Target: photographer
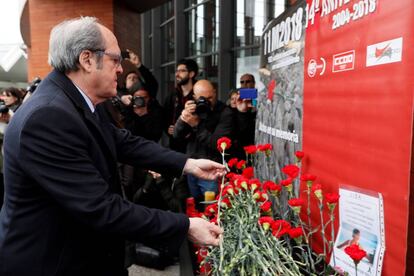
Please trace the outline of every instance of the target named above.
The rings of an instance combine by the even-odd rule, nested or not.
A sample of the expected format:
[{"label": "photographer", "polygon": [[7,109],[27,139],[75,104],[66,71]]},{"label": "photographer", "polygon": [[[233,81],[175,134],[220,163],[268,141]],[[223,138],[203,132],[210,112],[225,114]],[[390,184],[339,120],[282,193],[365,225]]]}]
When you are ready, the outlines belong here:
[{"label": "photographer", "polygon": [[126,107],[125,118],[125,128],[131,131],[132,134],[140,136],[152,141],[158,142],[162,134],[163,120],[163,112],[162,108],[156,99],[152,97],[148,90],[150,90],[139,81],[137,81],[130,89],[131,94],[123,96],[122,101]]},{"label": "photographer", "polygon": [[[231,137],[233,130],[233,111],[222,102],[217,100],[217,94],[211,82],[207,80],[198,80],[193,87],[194,95],[194,100],[190,100],[185,103],[185,107],[175,125],[174,132],[174,137],[179,138],[186,139],[187,143],[186,152],[190,157],[202,157],[221,162],[221,156],[217,149],[217,140],[224,136]],[[218,186],[216,181],[210,181],[202,180],[196,177],[188,176],[188,183],[191,194],[199,201],[203,199],[205,191],[214,191],[217,195]]]}]

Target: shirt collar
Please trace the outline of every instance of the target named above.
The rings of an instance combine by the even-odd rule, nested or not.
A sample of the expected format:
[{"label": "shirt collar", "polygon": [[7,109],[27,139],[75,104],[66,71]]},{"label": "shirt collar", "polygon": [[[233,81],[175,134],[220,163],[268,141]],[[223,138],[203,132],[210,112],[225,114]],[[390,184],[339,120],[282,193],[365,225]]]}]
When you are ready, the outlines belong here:
[{"label": "shirt collar", "polygon": [[75,86],[78,90],[85,100],[92,113],[94,113],[95,109],[94,104],[93,106],[92,102],[88,96],[75,84],[74,84]]}]

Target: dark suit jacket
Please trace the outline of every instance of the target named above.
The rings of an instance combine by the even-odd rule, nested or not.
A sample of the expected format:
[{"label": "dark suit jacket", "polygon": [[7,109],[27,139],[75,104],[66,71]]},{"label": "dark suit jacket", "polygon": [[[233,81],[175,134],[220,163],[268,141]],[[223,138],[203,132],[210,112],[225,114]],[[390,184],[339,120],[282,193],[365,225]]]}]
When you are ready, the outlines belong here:
[{"label": "dark suit jacket", "polygon": [[164,242],[177,249],[185,237],[189,226],[189,219],[183,215],[149,209],[123,200],[121,196],[116,167],[116,161],[159,171],[166,169],[180,175],[187,159],[184,155],[165,149],[153,142],[131,135],[128,131],[117,129],[106,121],[105,114],[98,105],[99,122],[92,113],[74,84],[63,74],[54,70],[39,86],[31,98],[16,112],[9,126],[5,139],[5,160],[4,167],[6,196],[4,207],[0,214],[0,275],[100,275],[122,275],[123,263],[124,239]]}]

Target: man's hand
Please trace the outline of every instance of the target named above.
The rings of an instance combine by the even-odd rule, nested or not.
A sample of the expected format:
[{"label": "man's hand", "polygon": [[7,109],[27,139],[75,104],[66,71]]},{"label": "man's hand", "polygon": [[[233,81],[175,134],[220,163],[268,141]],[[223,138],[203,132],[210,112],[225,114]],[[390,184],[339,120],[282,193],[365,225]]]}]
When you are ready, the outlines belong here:
[{"label": "man's hand", "polygon": [[213,161],[205,159],[195,159],[189,158],[185,164],[183,172],[206,180],[215,180],[219,177],[221,177],[226,174],[226,169],[223,165]]},{"label": "man's hand", "polygon": [[205,246],[218,246],[220,241],[220,235],[224,232],[221,228],[216,225],[205,220],[200,218],[190,218],[190,224],[188,232],[188,237],[190,241],[198,245]]},{"label": "man's hand", "polygon": [[188,110],[184,109],[182,112],[180,117],[182,121],[183,121],[192,127],[196,127],[199,124],[200,120],[198,116],[194,114],[189,112]]},{"label": "man's hand", "polygon": [[130,95],[123,95],[122,97],[121,95],[121,99],[122,103],[126,106],[129,106],[131,104],[132,96]]},{"label": "man's hand", "polygon": [[8,112],[6,113],[0,113],[0,122],[7,123],[8,123],[11,117],[10,113]]},{"label": "man's hand", "polygon": [[168,133],[169,135],[173,135],[174,133],[174,125],[170,125],[168,129]]},{"label": "man's hand", "polygon": [[240,99],[240,95],[237,95],[236,106],[238,111],[244,113],[248,111],[248,110],[252,108],[252,104],[250,99]]},{"label": "man's hand", "polygon": [[139,68],[141,65],[141,61],[138,55],[136,54],[132,51],[128,49],[125,50],[129,53],[129,58],[125,59],[128,60],[137,67]]}]

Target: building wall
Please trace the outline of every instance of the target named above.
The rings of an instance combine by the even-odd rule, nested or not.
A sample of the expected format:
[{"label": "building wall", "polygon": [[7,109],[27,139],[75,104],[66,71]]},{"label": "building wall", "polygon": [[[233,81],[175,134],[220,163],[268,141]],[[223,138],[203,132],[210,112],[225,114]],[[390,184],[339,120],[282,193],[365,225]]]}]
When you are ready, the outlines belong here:
[{"label": "building wall", "polygon": [[87,1],[77,0],[67,0],[63,1],[47,0],[29,0],[30,40],[28,51],[28,81],[37,76],[43,78],[53,69],[47,64],[49,36],[52,28],[58,23],[66,19],[82,16],[93,16],[98,18],[100,22],[114,32],[117,36],[121,49],[126,48],[132,49],[135,51],[140,51],[140,41],[139,14],[135,12],[129,11],[121,5],[116,3],[112,0],[91,0]]}]

